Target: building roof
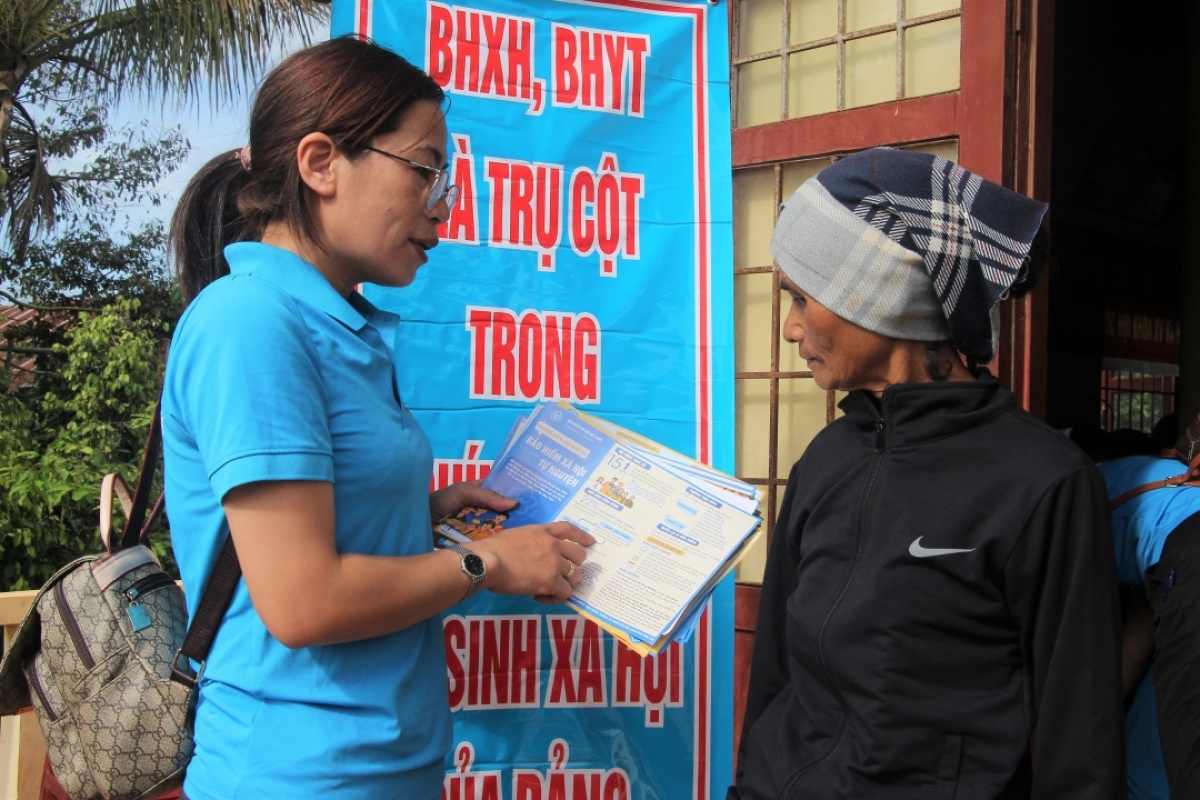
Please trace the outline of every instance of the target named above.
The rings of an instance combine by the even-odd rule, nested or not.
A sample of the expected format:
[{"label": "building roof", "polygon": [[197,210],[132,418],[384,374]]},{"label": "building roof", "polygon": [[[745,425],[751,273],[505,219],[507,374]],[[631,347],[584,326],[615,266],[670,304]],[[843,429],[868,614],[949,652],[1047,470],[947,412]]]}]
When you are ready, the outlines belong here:
[{"label": "building roof", "polygon": [[[59,330],[70,326],[74,322],[71,314],[52,314],[14,305],[0,305],[0,341],[6,339],[9,331],[29,324],[41,318],[50,321],[54,330]],[[36,355],[24,354],[10,354],[6,352],[0,352],[0,357],[7,366],[9,374],[7,387],[8,391],[20,388],[31,380],[36,364]]]}]

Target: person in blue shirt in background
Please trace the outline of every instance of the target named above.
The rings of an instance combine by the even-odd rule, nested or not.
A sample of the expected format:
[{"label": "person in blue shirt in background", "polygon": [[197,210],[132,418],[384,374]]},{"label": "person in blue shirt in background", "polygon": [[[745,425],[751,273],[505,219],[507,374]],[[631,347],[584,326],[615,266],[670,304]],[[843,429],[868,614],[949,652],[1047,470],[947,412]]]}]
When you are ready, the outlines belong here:
[{"label": "person in blue shirt in background", "polygon": [[1112,527],[1120,585],[1132,591],[1123,634],[1123,677],[1129,708],[1126,719],[1128,784],[1130,800],[1159,800],[1200,797],[1200,661],[1200,488],[1194,486],[1146,488],[1188,473],[1188,465],[1200,452],[1200,423],[1196,421],[1175,446],[1176,459],[1134,455],[1099,464],[1113,506]]},{"label": "person in blue shirt in background", "polygon": [[437,798],[452,737],[440,613],[480,588],[557,603],[571,595],[592,537],[567,522],[511,528],[461,550],[434,550],[430,522],[468,505],[508,511],[516,502],[468,483],[430,493],[431,446],[401,397],[397,372],[421,367],[408,362],[396,317],[375,308],[354,290],[361,283],[406,287],[426,261],[458,192],[447,181],[447,134],[440,86],[402,57],[367,42],[343,37],[292,54],[266,78],[253,106],[248,147],[216,157],[191,180],[172,221],[171,239],[186,308],[173,338],[162,398],[166,491],[174,547],[192,615],[220,552],[231,535],[244,574],[206,662],[195,717],[195,750],[183,789],[190,800],[248,798]]}]

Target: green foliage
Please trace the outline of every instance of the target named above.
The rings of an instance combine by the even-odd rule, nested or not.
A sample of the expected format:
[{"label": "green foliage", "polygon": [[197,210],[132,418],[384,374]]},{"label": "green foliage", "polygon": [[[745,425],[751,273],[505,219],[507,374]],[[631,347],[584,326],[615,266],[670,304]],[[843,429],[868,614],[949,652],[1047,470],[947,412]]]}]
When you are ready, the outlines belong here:
[{"label": "green foliage", "polygon": [[[100,551],[97,521],[100,478],[114,470],[134,480],[156,400],[164,324],[139,315],[139,301],[119,299],[95,314],[83,314],[53,349],[63,368],[52,380],[0,395],[0,529],[0,592],[38,587],[58,568],[79,555]],[[154,536],[154,548],[161,558],[170,562],[165,533]]]},{"label": "green foliage", "polygon": [[[162,200],[155,187],[181,163],[190,148],[178,129],[155,131],[145,125],[114,128],[108,124],[108,110],[87,96],[60,90],[39,90],[34,96],[45,101],[51,112],[41,122],[47,157],[55,164],[74,165],[54,169],[62,198],[55,212],[55,228],[32,237],[23,249],[11,251],[0,247],[0,289],[10,302],[17,298],[44,307],[101,308],[119,296],[141,299],[138,316],[151,316],[163,322],[173,322],[179,300],[165,269],[165,234],[160,224],[137,215],[147,201],[156,205]],[[62,339],[52,334],[53,325],[45,325],[26,345],[46,347]],[[31,330],[21,329],[10,334],[20,337],[29,336]]]},{"label": "green foliage", "polygon": [[[24,101],[31,119],[15,117],[9,131],[10,148],[7,152],[8,196],[16,201],[4,214],[13,246],[7,248],[16,259],[23,259],[27,248],[65,228],[112,227],[120,221],[127,228],[129,208],[160,204],[162,198],[155,184],[186,156],[189,146],[177,128],[164,132],[152,131],[146,124],[115,129],[108,124],[108,110],[86,86],[76,86],[60,76],[57,83],[47,83],[48,75],[29,80]],[[25,142],[22,137],[35,135],[37,140]]]},{"label": "green foliage", "polygon": [[[67,96],[44,95],[50,110],[40,124],[47,152],[63,189],[52,230],[34,234],[23,251],[0,250],[0,305],[12,302],[37,313],[21,324],[4,328],[0,349],[6,381],[0,384],[0,591],[38,587],[59,567],[82,554],[99,552],[98,503],[100,479],[113,470],[134,481],[158,390],[163,354],[179,309],[179,296],[166,270],[165,237],[160,224],[138,219],[136,204],[153,194],[154,186],[186,156],[188,146],[177,130],[157,133],[144,126],[112,129],[105,108],[60,86]],[[158,530],[152,542],[165,566],[173,570],[166,531]]]},{"label": "green foliage", "polygon": [[296,38],[307,42],[311,23],[328,19],[328,8],[317,0],[0,0],[0,176],[0,212],[6,219],[11,250],[21,253],[32,235],[53,230],[64,195],[63,181],[47,165],[47,157],[54,155],[55,143],[36,118],[37,92],[44,87],[80,87],[92,97],[112,100],[132,92],[155,97],[195,98],[205,87],[214,101],[252,82],[281,43]]},{"label": "green foliage", "polygon": [[[113,101],[132,92],[166,102],[194,99],[206,89],[213,100],[229,96],[253,82],[283,42],[307,42],[315,21],[328,20],[328,7],[319,0],[0,0],[0,229],[0,305],[11,303],[37,314],[0,332],[0,469],[0,591],[39,586],[54,570],[78,555],[99,550],[96,519],[101,476],[115,470],[134,478],[158,389],[166,343],[179,311],[179,295],[166,271],[164,233],[158,224],[137,220],[136,208],[159,201],[155,186],[185,157],[189,146],[178,131],[155,132],[144,126],[112,129],[106,111]],[[154,544],[161,557],[168,557],[165,534],[159,533]]]}]

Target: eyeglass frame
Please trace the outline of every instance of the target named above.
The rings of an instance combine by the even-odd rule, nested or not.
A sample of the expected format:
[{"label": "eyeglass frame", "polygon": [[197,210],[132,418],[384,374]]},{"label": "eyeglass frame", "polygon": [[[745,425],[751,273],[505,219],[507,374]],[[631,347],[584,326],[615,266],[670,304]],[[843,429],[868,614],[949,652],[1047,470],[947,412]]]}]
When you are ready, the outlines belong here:
[{"label": "eyeglass frame", "polygon": [[[424,203],[425,212],[431,212],[444,198],[450,210],[455,206],[459,197],[460,189],[456,184],[450,183],[449,176],[449,166],[440,169],[376,148],[366,145],[361,145],[360,149],[377,153],[419,169],[432,173],[434,177],[433,182],[429,187],[427,196]],[[437,185],[442,182],[441,188]]]}]

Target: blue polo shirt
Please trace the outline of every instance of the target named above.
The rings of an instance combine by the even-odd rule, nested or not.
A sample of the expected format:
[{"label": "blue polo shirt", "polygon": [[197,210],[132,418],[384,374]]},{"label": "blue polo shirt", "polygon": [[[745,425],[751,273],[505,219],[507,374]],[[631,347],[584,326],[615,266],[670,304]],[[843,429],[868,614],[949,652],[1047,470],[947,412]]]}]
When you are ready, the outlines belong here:
[{"label": "blue polo shirt", "polygon": [[[260,243],[238,243],[225,249],[232,273],[206,287],[183,314],[172,343],[162,398],[167,505],[174,547],[192,615],[229,530],[220,501],[232,487],[263,480],[309,480],[333,482],[336,511],[336,543],[339,551],[399,557],[427,552],[432,546],[428,499],[432,457],[428,440],[402,401],[395,376],[397,316],[377,310],[358,294],[344,299],[313,266],[292,253]],[[289,649],[269,634],[241,583],[215,640],[201,686],[195,724],[196,747],[184,788],[191,800],[293,797],[350,798],[437,798],[451,736],[441,624],[435,619],[387,636],[345,644]]]},{"label": "blue polo shirt", "polygon": [[[1171,489],[1163,488],[1146,492],[1126,502],[1112,512],[1112,526],[1119,582],[1125,588],[1144,590],[1144,573],[1159,562],[1168,535],[1181,523],[1200,509],[1200,490],[1191,488]],[[1130,800],[1167,800],[1169,795],[1159,733],[1154,685],[1154,669],[1153,664],[1138,687],[1126,718],[1127,770]],[[1136,487],[1185,473],[1188,467],[1175,459],[1140,456],[1119,459],[1099,465],[1111,500]]]}]

